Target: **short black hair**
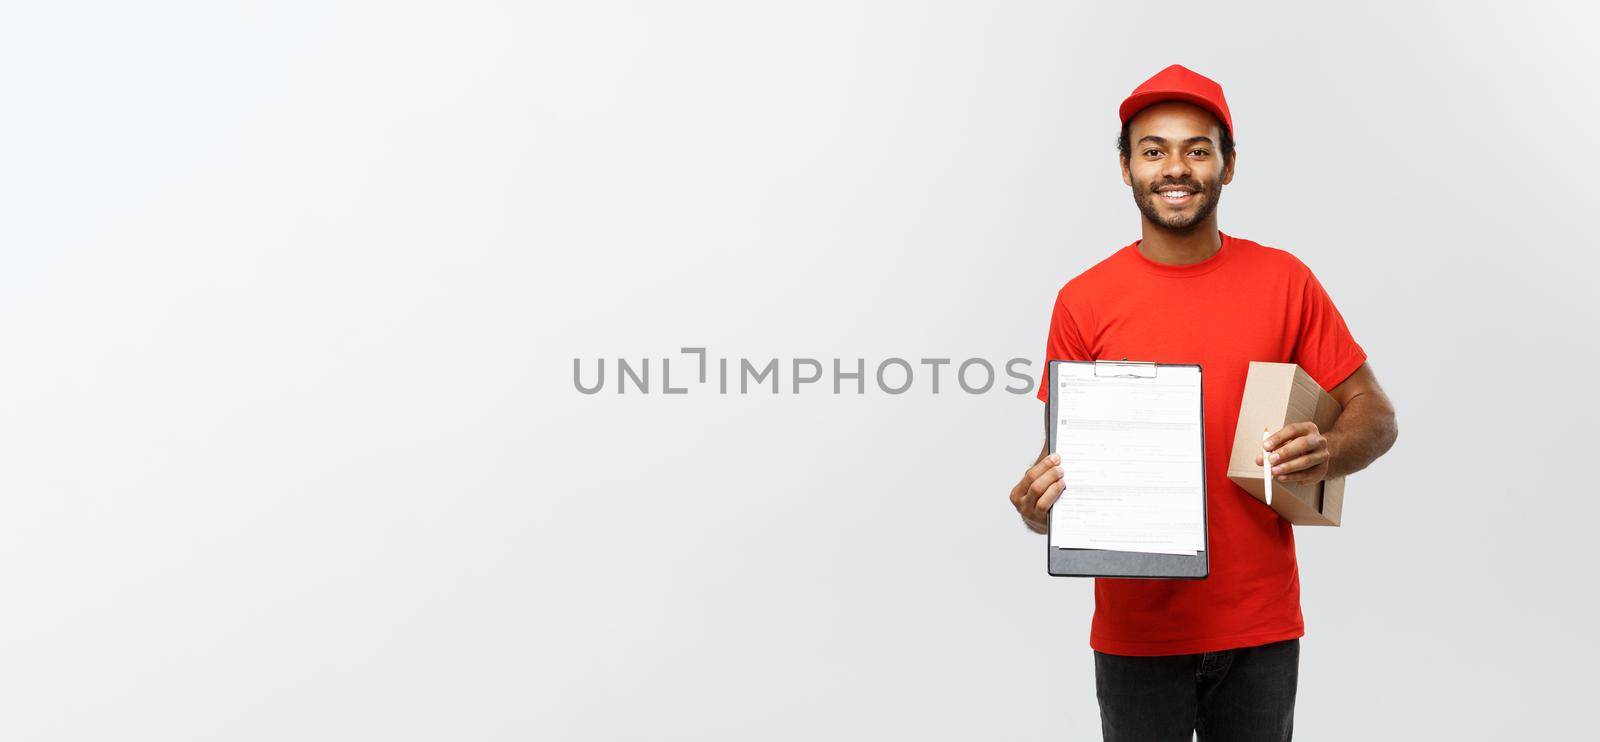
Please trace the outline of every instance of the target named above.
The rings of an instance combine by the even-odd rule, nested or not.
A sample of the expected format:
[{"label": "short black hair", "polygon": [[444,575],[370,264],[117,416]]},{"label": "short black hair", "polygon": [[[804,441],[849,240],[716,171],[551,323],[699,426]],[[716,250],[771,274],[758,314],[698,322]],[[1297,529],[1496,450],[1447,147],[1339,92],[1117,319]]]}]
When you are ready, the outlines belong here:
[{"label": "short black hair", "polygon": [[[1132,118],[1123,123],[1118,139],[1117,145],[1120,156],[1125,160],[1131,157],[1130,131]],[[1219,127],[1221,131],[1221,141],[1218,146],[1225,159],[1230,159],[1234,156],[1235,144],[1230,128],[1219,122]]]}]

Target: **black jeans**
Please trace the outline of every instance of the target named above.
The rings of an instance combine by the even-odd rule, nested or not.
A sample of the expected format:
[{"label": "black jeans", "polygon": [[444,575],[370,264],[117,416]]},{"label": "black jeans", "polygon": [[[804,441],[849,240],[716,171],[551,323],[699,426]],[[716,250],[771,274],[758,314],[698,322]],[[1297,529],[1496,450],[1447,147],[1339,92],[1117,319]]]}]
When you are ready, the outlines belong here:
[{"label": "black jeans", "polygon": [[1190,740],[1197,731],[1200,742],[1217,741],[1235,742],[1291,740],[1298,673],[1299,638],[1260,646],[1196,654],[1152,657],[1119,656],[1095,652],[1096,685],[1104,739],[1108,742],[1156,742]]}]

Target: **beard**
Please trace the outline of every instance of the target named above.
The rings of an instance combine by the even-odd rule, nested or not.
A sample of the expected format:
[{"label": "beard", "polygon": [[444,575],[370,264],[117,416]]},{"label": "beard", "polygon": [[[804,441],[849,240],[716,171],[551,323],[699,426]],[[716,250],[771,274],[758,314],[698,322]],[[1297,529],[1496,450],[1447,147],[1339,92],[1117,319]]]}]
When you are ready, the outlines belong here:
[{"label": "beard", "polygon": [[[1178,232],[1191,231],[1213,214],[1218,204],[1222,187],[1220,182],[1214,181],[1204,184],[1191,179],[1156,181],[1144,184],[1135,183],[1133,190],[1136,204],[1145,219],[1165,229]],[[1166,186],[1187,186],[1195,191],[1197,201],[1188,211],[1174,213],[1166,209],[1161,197],[1156,193],[1157,189]]]}]

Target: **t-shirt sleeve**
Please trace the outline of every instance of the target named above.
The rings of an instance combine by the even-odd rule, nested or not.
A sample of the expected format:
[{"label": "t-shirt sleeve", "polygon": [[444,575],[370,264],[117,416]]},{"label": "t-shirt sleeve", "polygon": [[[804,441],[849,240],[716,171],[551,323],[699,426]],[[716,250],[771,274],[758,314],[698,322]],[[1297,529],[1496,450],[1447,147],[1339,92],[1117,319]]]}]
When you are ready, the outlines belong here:
[{"label": "t-shirt sleeve", "polygon": [[1094,360],[1082,338],[1082,331],[1067,303],[1068,289],[1064,289],[1058,295],[1051,318],[1046,345],[1045,362],[1040,371],[1040,380],[1037,396],[1042,401],[1048,401],[1050,391],[1049,386],[1049,362],[1053,360]]},{"label": "t-shirt sleeve", "polygon": [[1303,294],[1300,328],[1293,361],[1300,366],[1323,388],[1330,391],[1344,381],[1366,361],[1367,357],[1362,347],[1355,341],[1342,316],[1317,278],[1308,269]]}]

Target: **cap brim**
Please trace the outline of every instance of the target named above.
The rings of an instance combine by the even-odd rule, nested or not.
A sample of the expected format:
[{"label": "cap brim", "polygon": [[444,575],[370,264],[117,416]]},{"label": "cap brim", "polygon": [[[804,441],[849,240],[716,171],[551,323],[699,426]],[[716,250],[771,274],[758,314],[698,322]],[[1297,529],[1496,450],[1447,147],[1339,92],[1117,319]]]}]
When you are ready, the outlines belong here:
[{"label": "cap brim", "polygon": [[1169,101],[1178,101],[1193,104],[1213,114],[1223,126],[1229,129],[1230,133],[1234,133],[1229,118],[1210,100],[1185,90],[1149,90],[1130,96],[1119,106],[1119,115],[1122,123],[1126,124],[1133,116],[1148,107],[1157,103]]}]

